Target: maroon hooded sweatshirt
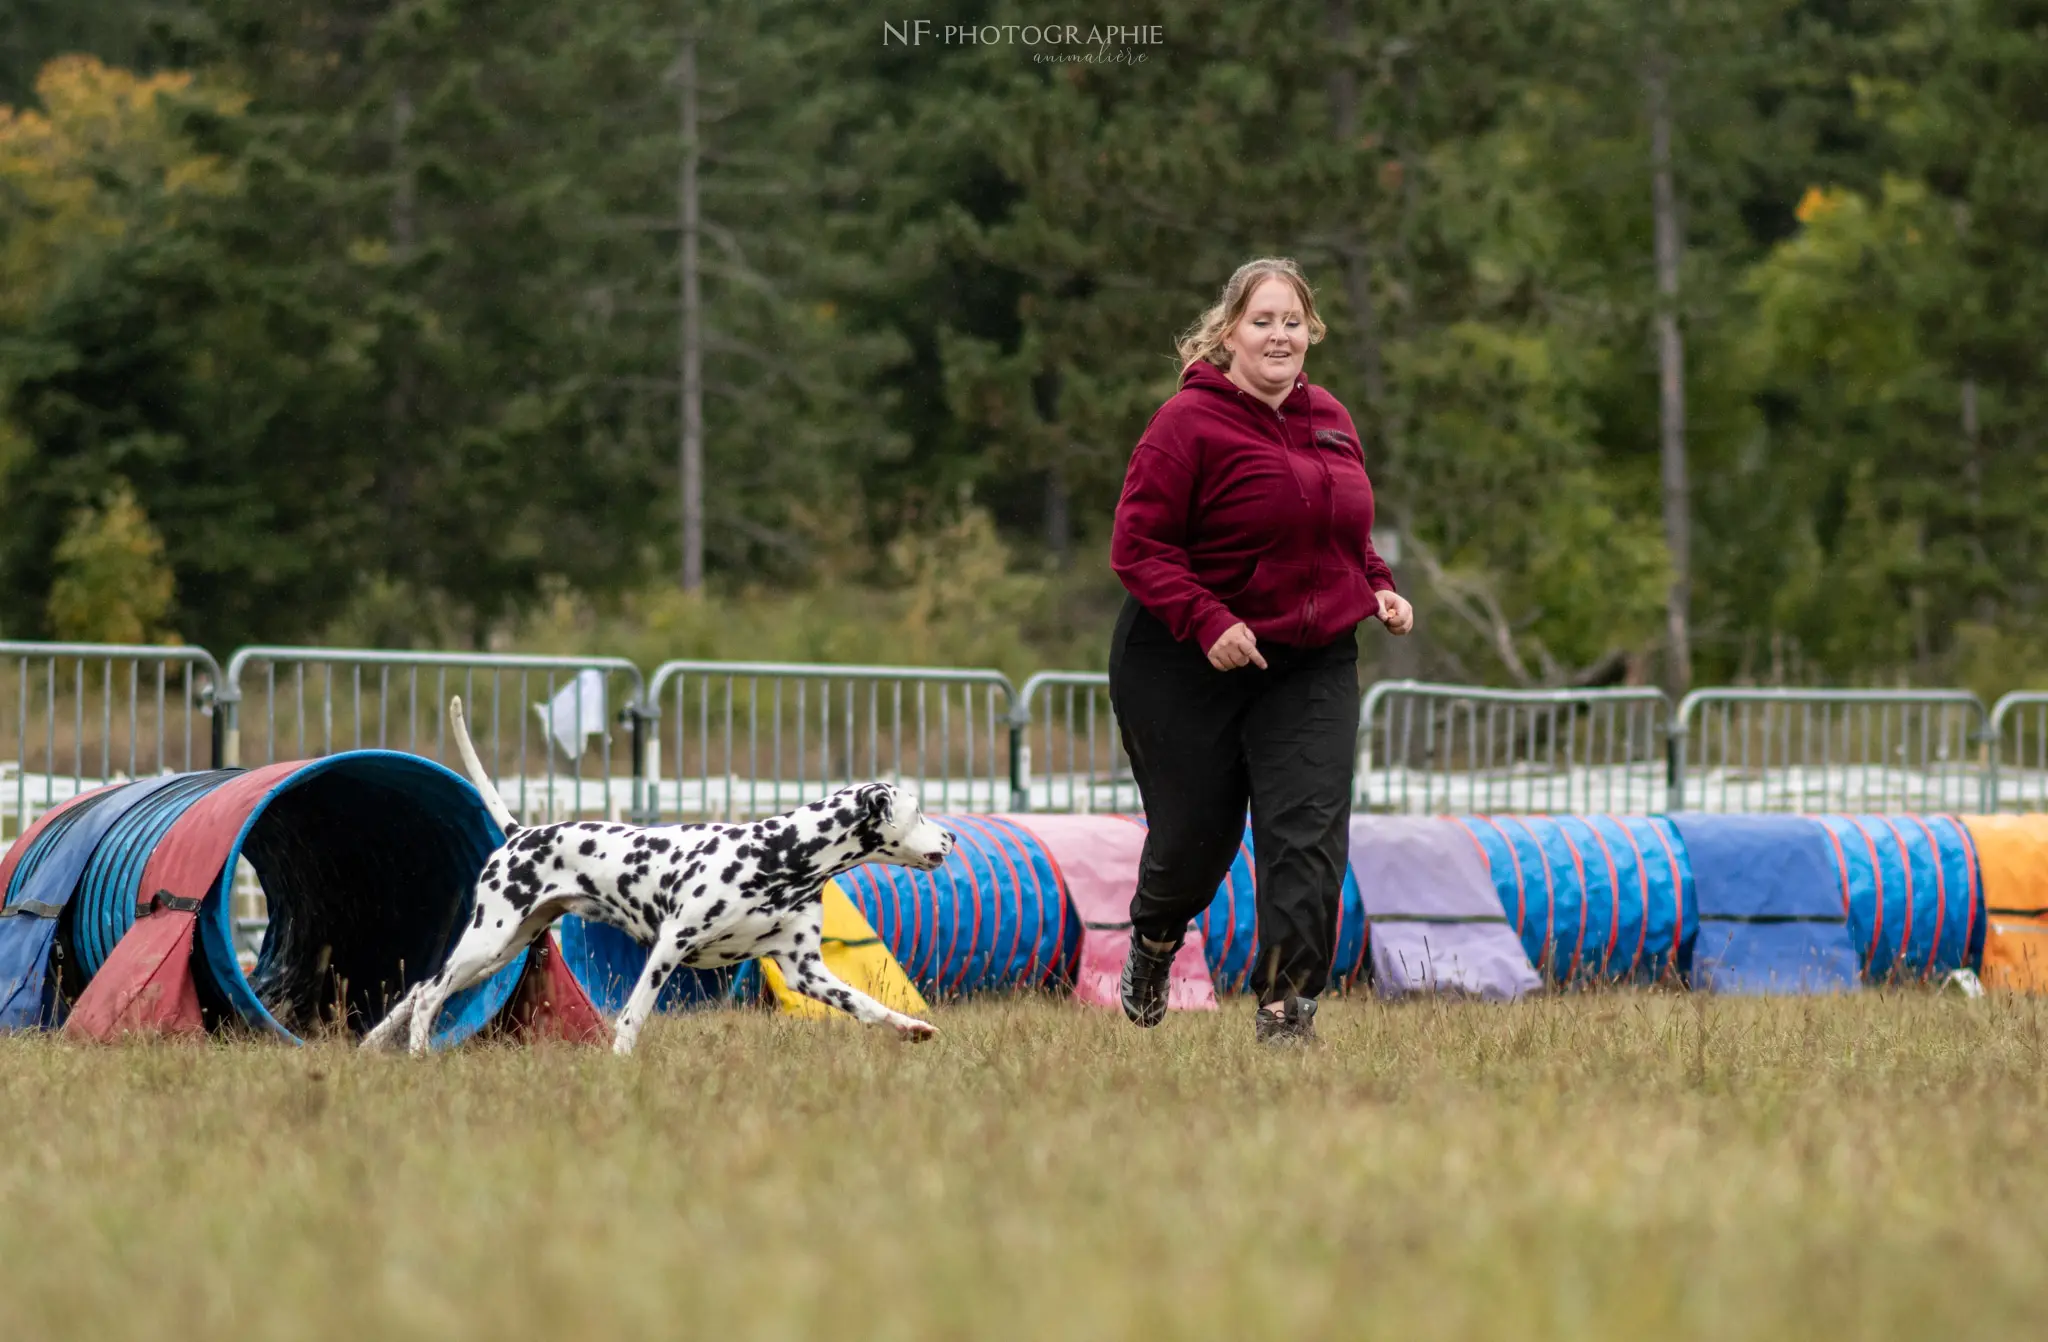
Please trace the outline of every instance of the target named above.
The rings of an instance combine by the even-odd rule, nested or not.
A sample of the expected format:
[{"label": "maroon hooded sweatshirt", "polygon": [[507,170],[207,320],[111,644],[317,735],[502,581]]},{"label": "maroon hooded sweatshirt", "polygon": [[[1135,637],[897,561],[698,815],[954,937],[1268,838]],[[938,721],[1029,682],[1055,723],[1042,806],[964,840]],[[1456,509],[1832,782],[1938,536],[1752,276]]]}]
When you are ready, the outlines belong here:
[{"label": "maroon hooded sweatshirt", "polygon": [[1179,639],[1207,649],[1232,625],[1242,620],[1260,641],[1307,648],[1331,643],[1377,612],[1376,591],[1394,589],[1392,574],[1370,544],[1374,499],[1357,430],[1345,408],[1329,393],[1300,379],[1278,410],[1239,388],[1215,365],[1199,359],[1183,370],[1181,389],[1154,414],[1130,461],[1112,532],[1111,565],[1129,592]]}]

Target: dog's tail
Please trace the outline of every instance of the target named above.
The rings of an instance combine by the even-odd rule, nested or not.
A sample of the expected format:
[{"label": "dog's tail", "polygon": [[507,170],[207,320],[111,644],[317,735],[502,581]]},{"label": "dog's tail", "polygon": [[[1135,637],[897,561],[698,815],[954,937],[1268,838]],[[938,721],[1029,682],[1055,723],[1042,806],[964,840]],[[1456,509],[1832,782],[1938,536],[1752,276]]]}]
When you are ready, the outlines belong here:
[{"label": "dog's tail", "polygon": [[485,770],[468,733],[460,696],[451,697],[449,714],[452,731],[463,762],[470,778],[480,793],[490,814],[508,838],[520,828]]}]

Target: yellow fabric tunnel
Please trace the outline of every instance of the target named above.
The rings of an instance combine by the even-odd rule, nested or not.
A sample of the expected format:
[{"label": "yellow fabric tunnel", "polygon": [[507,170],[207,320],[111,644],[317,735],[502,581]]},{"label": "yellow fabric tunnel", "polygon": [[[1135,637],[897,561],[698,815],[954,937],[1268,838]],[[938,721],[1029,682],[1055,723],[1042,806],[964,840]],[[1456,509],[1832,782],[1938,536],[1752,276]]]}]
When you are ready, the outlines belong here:
[{"label": "yellow fabric tunnel", "polygon": [[1962,817],[1978,855],[1986,915],[1981,977],[1986,989],[2048,994],[2048,816],[1980,815]]},{"label": "yellow fabric tunnel", "polygon": [[[897,960],[835,880],[824,886],[822,904],[822,957],[827,967],[844,982],[894,1010],[911,1015],[923,1015],[928,1006]],[[793,992],[774,963],[764,958],[759,963],[766,983],[781,1012],[801,1017],[845,1019],[844,1013]]]}]

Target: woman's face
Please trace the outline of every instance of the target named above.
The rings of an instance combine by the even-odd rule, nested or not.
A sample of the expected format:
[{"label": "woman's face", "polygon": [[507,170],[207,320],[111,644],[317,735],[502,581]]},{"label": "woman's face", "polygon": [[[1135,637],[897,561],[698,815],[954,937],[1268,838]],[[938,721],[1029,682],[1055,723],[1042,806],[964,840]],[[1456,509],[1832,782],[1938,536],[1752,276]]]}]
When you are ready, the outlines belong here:
[{"label": "woman's face", "polygon": [[1309,340],[1305,314],[1293,284],[1279,277],[1268,277],[1256,286],[1239,321],[1225,337],[1222,345],[1232,353],[1229,375],[1254,393],[1271,394],[1292,387],[1303,368]]}]

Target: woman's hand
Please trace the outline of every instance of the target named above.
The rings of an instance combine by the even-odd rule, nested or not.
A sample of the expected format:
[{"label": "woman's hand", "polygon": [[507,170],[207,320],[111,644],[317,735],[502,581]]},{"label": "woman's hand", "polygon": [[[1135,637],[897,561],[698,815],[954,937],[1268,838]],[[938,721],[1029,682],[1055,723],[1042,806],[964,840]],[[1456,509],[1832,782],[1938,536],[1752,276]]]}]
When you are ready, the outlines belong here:
[{"label": "woman's hand", "polygon": [[1236,669],[1251,664],[1265,670],[1267,663],[1257,648],[1255,637],[1244,622],[1238,622],[1225,630],[1207,650],[1208,661],[1218,670],[1225,671]]},{"label": "woman's hand", "polygon": [[1376,593],[1380,617],[1390,633],[1396,635],[1405,635],[1412,629],[1414,621],[1413,607],[1407,600],[1390,590],[1381,590]]}]

